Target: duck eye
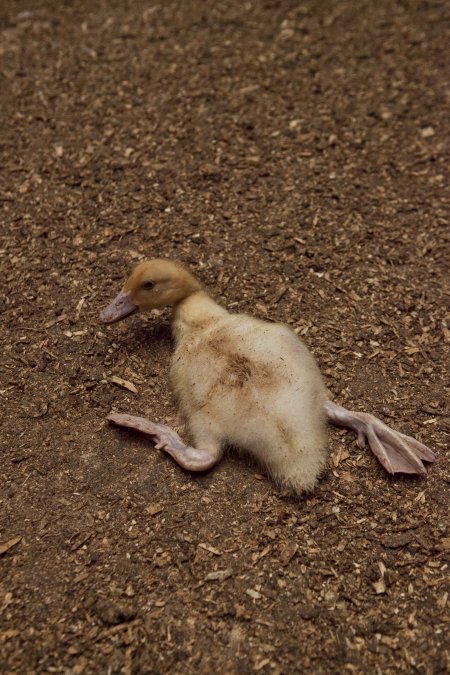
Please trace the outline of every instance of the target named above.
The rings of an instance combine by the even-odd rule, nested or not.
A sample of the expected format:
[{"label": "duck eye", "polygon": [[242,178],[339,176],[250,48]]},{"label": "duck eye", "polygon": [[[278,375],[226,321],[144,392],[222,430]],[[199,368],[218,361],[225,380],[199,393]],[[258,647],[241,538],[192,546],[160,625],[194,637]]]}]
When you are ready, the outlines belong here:
[{"label": "duck eye", "polygon": [[154,282],[152,281],[145,281],[143,284],[143,288],[146,290],[151,290],[154,286]]}]

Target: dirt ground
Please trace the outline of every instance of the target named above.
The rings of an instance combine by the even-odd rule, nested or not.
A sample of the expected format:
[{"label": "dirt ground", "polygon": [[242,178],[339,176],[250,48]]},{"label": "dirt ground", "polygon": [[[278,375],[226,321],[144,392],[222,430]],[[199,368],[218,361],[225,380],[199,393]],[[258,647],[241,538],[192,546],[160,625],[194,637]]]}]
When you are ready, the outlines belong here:
[{"label": "dirt ground", "polygon": [[[0,2],[0,175],[2,295],[0,522],[0,673],[442,673],[449,671],[448,630],[449,477],[445,402],[447,289],[446,195],[446,4],[444,0],[275,0],[54,2]],[[144,439],[109,426],[103,421],[110,410],[142,414],[173,425],[177,413],[167,385],[171,342],[169,316],[136,317],[110,328],[98,324],[98,313],[119,290],[123,279],[139,260],[157,256],[185,260],[226,307],[289,323],[314,351],[334,398],[346,406],[375,413],[390,424],[425,441],[438,456],[426,479],[388,476],[369,451],[359,451],[353,434],[330,428],[330,468],[313,496],[296,500],[281,492],[255,465],[230,453],[217,469],[201,476],[187,474]],[[136,393],[112,381],[115,375],[133,384]]]}]

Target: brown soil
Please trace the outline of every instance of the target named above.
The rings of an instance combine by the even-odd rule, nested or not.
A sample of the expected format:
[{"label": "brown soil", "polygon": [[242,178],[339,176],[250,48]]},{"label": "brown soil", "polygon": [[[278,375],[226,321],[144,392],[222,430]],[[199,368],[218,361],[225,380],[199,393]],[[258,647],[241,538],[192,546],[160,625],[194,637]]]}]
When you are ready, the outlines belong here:
[{"label": "brown soil", "polygon": [[[2,341],[0,512],[0,672],[11,673],[448,673],[448,464],[446,459],[445,370],[446,243],[446,77],[445,0],[308,0],[119,2],[3,1],[0,8],[1,209]],[[141,438],[104,424],[111,408],[173,424],[176,413],[166,382],[171,345],[168,316],[133,319],[106,329],[96,319],[137,260],[156,255],[184,260],[228,307],[292,324],[312,349],[338,402],[370,411],[429,444],[439,457],[425,480],[387,476],[370,452],[358,451],[353,434],[330,429],[331,460],[328,472],[312,498],[290,499],[243,458],[230,455],[207,476],[191,476]],[[112,381],[113,375],[136,385],[136,394]]]}]

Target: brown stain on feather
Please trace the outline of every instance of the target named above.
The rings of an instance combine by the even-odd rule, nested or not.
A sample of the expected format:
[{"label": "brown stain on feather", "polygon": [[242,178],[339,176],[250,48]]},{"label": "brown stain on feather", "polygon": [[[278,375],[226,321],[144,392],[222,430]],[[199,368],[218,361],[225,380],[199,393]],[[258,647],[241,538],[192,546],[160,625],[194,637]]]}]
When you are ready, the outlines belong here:
[{"label": "brown stain on feather", "polygon": [[[215,363],[211,370],[211,383],[203,400],[197,401],[196,407],[203,408],[220,395],[233,392],[239,397],[241,409],[258,407],[259,403],[254,396],[255,391],[260,391],[267,395],[281,387],[283,383],[283,379],[279,372],[271,365],[264,361],[254,360],[247,355],[239,351],[239,337],[229,333],[229,328],[216,330],[207,337],[202,334],[210,321],[196,323],[191,340],[186,341],[176,351],[174,356],[176,361],[183,360],[189,360],[192,351],[202,350]],[[195,375],[191,382],[191,390],[192,400],[195,396]],[[203,339],[198,342],[199,332]],[[214,370],[218,370],[217,375],[213,375]]]},{"label": "brown stain on feather", "polygon": [[228,384],[228,386],[242,388],[247,381],[249,381],[252,375],[252,363],[246,356],[234,353],[236,354],[228,354],[225,356],[226,360],[225,372],[223,377],[224,381],[223,384]]},{"label": "brown stain on feather", "polygon": [[258,389],[274,389],[278,387],[280,383],[280,376],[271,366],[264,362],[253,360],[246,355],[236,350],[236,341],[232,339],[224,332],[220,337],[216,334],[207,341],[207,348],[213,352],[213,358],[221,361],[223,365],[219,377],[214,384],[211,391],[221,387],[229,389],[244,389],[246,384],[251,384]]}]

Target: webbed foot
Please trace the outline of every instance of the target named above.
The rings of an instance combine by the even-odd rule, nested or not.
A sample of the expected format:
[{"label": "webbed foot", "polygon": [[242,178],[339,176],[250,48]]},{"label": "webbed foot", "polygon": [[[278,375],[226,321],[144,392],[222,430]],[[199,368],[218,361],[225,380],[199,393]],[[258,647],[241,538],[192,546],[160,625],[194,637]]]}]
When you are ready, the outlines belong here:
[{"label": "webbed foot", "polygon": [[126,414],[112,413],[107,416],[108,421],[119,426],[129,428],[147,435],[155,444],[155,448],[163,450],[167,453],[183,468],[190,471],[204,471],[210,469],[219,459],[219,451],[211,443],[211,447],[200,449],[185,445],[180,437],[174,430],[167,426],[162,424],[152,422],[144,418]]},{"label": "webbed foot", "polygon": [[358,433],[358,444],[360,448],[364,447],[367,441],[372,451],[387,472],[393,474],[398,472],[423,475],[427,473],[423,461],[435,462],[435,455],[428,447],[411,437],[392,429],[379,419],[369,413],[361,413],[347,410],[331,401],[326,401],[325,406],[328,420],[336,425],[350,428]]}]

